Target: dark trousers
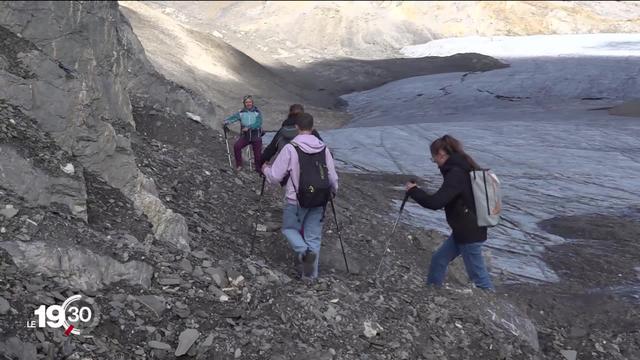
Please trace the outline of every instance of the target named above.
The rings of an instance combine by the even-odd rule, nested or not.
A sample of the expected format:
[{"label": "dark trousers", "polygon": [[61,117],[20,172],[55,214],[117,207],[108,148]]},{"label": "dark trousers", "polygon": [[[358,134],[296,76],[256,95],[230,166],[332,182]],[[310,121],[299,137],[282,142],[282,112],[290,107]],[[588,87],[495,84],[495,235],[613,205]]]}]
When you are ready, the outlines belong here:
[{"label": "dark trousers", "polygon": [[236,163],[236,167],[242,167],[243,164],[241,151],[248,145],[251,144],[254,157],[255,168],[257,172],[261,172],[261,160],[262,142],[262,138],[258,136],[253,138],[250,141],[247,135],[245,137],[243,133],[234,145],[234,152]]}]

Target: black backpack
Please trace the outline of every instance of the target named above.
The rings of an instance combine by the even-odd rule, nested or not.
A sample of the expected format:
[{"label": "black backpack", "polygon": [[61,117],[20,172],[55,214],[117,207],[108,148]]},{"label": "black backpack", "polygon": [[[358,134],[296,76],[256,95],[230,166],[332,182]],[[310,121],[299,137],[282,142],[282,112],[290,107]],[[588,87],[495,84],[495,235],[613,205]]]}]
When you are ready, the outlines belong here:
[{"label": "black backpack", "polygon": [[303,208],[307,208],[324,207],[330,199],[331,193],[331,187],[328,174],[328,169],[326,163],[326,147],[321,151],[317,153],[311,154],[306,153],[299,148],[296,143],[292,143],[298,154],[300,172],[299,187],[296,191],[299,205]]}]

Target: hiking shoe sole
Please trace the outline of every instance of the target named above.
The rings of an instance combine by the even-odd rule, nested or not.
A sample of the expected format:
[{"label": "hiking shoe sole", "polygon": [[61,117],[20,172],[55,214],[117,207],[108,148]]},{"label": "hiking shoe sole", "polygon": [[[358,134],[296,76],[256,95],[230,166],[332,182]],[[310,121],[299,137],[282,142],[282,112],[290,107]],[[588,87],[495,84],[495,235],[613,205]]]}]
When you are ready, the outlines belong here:
[{"label": "hiking shoe sole", "polygon": [[303,258],[303,276],[308,277],[312,277],[315,267],[316,254],[315,253],[308,250],[304,255]]}]

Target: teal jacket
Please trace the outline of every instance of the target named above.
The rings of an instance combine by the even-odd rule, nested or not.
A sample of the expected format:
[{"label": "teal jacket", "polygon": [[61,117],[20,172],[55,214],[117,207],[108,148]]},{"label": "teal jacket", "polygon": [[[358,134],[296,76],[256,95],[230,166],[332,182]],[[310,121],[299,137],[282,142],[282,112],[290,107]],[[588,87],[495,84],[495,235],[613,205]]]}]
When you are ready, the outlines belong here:
[{"label": "teal jacket", "polygon": [[232,124],[236,122],[240,121],[241,125],[241,128],[257,129],[261,129],[262,124],[263,120],[260,110],[255,106],[250,109],[244,108],[240,111],[230,116],[224,120],[225,125]]}]

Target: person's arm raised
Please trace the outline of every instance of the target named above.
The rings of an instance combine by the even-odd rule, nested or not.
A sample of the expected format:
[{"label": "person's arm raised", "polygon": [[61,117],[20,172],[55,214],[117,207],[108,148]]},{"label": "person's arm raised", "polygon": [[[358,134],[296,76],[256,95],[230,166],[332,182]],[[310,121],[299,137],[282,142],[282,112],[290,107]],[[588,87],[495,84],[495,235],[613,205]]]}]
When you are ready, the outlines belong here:
[{"label": "person's arm raised", "polygon": [[460,184],[463,183],[462,175],[464,177],[464,171],[459,169],[452,169],[445,177],[442,185],[435,194],[430,195],[416,186],[407,191],[410,197],[420,205],[431,210],[437,210],[443,208],[461,192],[461,188]]},{"label": "person's arm raised", "polygon": [[287,144],[278,155],[274,161],[273,165],[264,164],[262,170],[263,173],[270,184],[276,184],[280,183],[289,172],[290,169],[291,151],[293,151],[293,145]]},{"label": "person's arm raised", "polygon": [[276,153],[277,151],[277,144],[279,140],[281,135],[280,130],[278,130],[271,141],[266,147],[263,152],[261,156],[263,163],[269,162]]},{"label": "person's arm raised", "polygon": [[236,112],[225,119],[224,122],[225,125],[232,124],[240,120],[239,112]]}]

